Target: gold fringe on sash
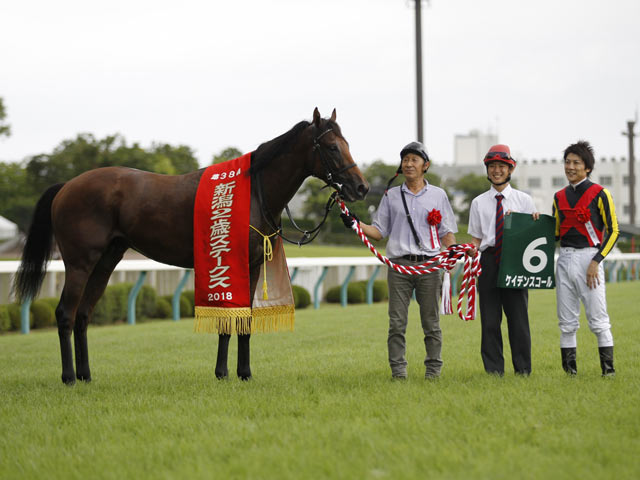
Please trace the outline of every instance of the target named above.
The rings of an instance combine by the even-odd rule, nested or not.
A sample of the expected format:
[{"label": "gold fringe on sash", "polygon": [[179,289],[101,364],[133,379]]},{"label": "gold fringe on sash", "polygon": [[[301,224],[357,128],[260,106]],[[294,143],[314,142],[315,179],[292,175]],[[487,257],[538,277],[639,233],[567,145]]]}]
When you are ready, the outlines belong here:
[{"label": "gold fringe on sash", "polygon": [[195,307],[195,320],[194,331],[199,332],[225,334],[248,334],[262,332],[274,332],[284,330],[293,331],[295,318],[294,313],[294,305],[278,305],[272,306],[248,308]]}]

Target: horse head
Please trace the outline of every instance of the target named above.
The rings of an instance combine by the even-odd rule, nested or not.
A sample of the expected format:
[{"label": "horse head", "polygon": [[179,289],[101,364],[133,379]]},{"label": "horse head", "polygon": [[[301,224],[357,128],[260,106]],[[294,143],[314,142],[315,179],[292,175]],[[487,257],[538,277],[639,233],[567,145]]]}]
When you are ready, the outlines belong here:
[{"label": "horse head", "polygon": [[342,198],[348,201],[363,200],[369,190],[369,184],[353,160],[349,150],[349,144],[342,135],[340,127],[336,121],[336,110],[334,109],[329,120],[323,119],[316,106],[313,113],[313,120],[310,127],[313,131],[313,143],[311,156],[312,160],[312,165],[311,169],[312,175],[324,181],[336,190]]}]

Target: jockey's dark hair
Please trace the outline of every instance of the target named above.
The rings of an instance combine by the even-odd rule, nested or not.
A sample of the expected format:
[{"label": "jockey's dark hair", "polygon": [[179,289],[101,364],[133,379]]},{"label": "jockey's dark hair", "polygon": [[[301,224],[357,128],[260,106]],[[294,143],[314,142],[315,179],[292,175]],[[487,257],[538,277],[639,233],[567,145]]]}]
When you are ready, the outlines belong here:
[{"label": "jockey's dark hair", "polygon": [[580,157],[584,163],[587,170],[588,170],[587,175],[589,177],[593,170],[595,162],[593,148],[588,141],[581,140],[576,143],[569,146],[564,150],[563,159],[566,161],[568,154],[572,153]]}]

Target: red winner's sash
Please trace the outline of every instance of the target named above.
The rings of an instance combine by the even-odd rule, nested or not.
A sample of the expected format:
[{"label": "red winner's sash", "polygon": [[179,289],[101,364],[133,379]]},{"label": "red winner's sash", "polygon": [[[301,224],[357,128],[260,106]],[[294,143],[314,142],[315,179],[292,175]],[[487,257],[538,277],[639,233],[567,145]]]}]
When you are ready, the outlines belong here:
[{"label": "red winner's sash", "polygon": [[269,237],[263,235],[265,257],[258,281],[264,288],[255,290],[254,299],[250,298],[249,247],[251,193],[251,179],[249,173],[251,158],[250,154],[207,168],[201,178],[197,191],[194,210],[194,250],[196,331],[231,334],[277,331],[282,328],[293,330],[294,320],[294,304],[289,275],[281,239],[277,236],[273,247]]},{"label": "red winner's sash", "polygon": [[208,167],[201,178],[197,191],[194,210],[194,259],[195,281],[195,313],[197,322],[207,320],[216,322],[221,330],[231,329],[231,323],[248,323],[251,318],[251,306],[248,263],[249,259],[248,247],[249,229],[251,178],[249,174],[251,154],[249,153],[235,159]]}]

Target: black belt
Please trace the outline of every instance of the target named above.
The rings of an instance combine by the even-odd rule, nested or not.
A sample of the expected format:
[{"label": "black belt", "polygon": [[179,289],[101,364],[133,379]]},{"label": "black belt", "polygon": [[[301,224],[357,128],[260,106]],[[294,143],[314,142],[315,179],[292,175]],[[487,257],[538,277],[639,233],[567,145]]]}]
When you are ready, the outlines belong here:
[{"label": "black belt", "polygon": [[488,247],[481,253],[488,253],[493,254],[497,252],[497,250],[495,246],[490,246],[492,247]]},{"label": "black belt", "polygon": [[423,255],[415,255],[409,254],[407,255],[403,255],[402,258],[414,262],[423,262],[433,258],[433,256]]}]

